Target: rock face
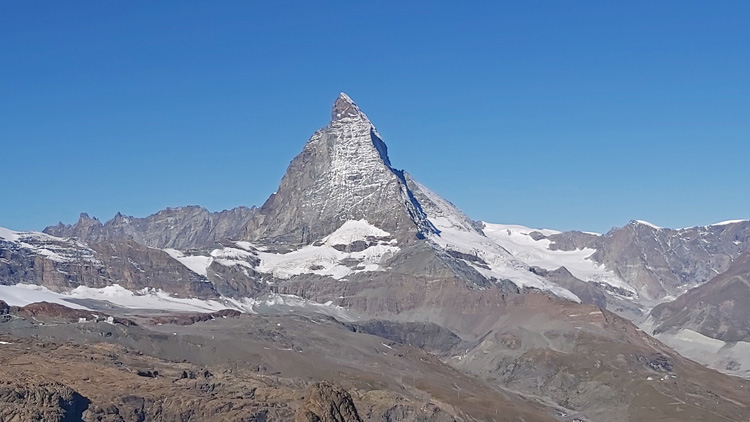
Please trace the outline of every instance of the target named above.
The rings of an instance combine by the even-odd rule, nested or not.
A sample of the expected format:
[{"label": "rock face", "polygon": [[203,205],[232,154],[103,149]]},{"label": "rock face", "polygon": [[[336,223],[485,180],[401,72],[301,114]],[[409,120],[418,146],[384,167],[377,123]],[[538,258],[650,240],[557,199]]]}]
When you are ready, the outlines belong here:
[{"label": "rock face", "polygon": [[699,227],[678,230],[657,228],[643,222],[633,221],[623,228],[614,229],[602,237],[596,244],[597,251],[592,258],[617,272],[629,284],[637,288],[642,295],[652,299],[660,299],[667,295],[675,295],[684,292],[688,288],[699,285],[728,269],[733,259],[748,249],[750,234],[750,221]]},{"label": "rock face", "polygon": [[291,163],[276,193],[269,198],[246,228],[242,238],[255,241],[261,240],[297,245],[309,244],[333,232],[348,220],[366,220],[371,224],[407,240],[434,230],[407,185],[403,173],[391,167],[386,146],[367,117],[347,95],[342,93],[335,102],[330,124],[313,135],[302,151]]},{"label": "rock face", "polygon": [[673,301],[661,304],[655,307],[650,314],[654,321],[655,333],[678,329],[689,329],[709,337],[727,342],[750,341],[750,253],[745,253],[734,261],[727,271],[679,297]]},{"label": "rock face", "polygon": [[414,322],[399,322],[383,320],[370,320],[358,323],[353,323],[352,325],[356,331],[378,336],[389,340],[419,348],[440,356],[444,356],[459,349],[463,344],[462,340],[454,333],[434,323]]},{"label": "rock face", "polygon": [[210,298],[219,296],[214,287],[205,277],[190,270],[172,257],[165,251],[145,246],[134,241],[92,243],[91,246],[96,252],[103,265],[107,280],[111,280],[128,289],[139,290],[147,287],[163,290],[184,297]]},{"label": "rock face", "polygon": [[256,208],[239,207],[229,210],[211,213],[204,208],[195,206],[168,208],[145,218],[136,218],[118,214],[112,219],[103,224],[98,219],[89,217],[87,213],[82,213],[78,222],[73,225],[60,224],[46,228],[44,232],[53,236],[66,238],[73,237],[92,243],[112,241],[126,241],[131,240],[150,247],[183,249],[208,247],[223,239],[234,238],[256,213]]},{"label": "rock face", "polygon": [[13,284],[22,283],[43,285],[55,290],[69,290],[81,285],[94,286],[103,286],[108,284],[105,268],[97,256],[97,252],[78,240],[72,239],[63,239],[41,233],[27,232],[11,232],[3,237],[0,232],[0,284]]},{"label": "rock face", "polygon": [[313,385],[307,390],[305,400],[303,404],[297,412],[294,421],[297,422],[362,422],[355,407],[351,397],[345,390],[328,382],[320,382]]},{"label": "rock face", "polygon": [[239,311],[230,309],[225,309],[220,311],[209,313],[186,313],[177,315],[163,316],[152,318],[150,322],[153,324],[164,324],[187,325],[191,325],[200,322],[213,320],[219,318],[237,318],[242,314]]},{"label": "rock face", "polygon": [[0,420],[7,421],[56,421],[67,422],[80,421],[83,413],[88,407],[90,402],[68,386],[56,382],[35,384],[28,384],[4,381],[0,381]]},{"label": "rock face", "polygon": [[26,232],[12,232],[14,237],[0,238],[0,284],[16,284],[20,283],[41,285],[55,291],[68,291],[80,286],[99,288],[117,284],[132,290],[153,288],[184,296],[206,298],[219,296],[214,287],[204,276],[191,271],[164,251],[149,247],[131,240],[84,244],[80,240],[59,238],[42,233]]}]

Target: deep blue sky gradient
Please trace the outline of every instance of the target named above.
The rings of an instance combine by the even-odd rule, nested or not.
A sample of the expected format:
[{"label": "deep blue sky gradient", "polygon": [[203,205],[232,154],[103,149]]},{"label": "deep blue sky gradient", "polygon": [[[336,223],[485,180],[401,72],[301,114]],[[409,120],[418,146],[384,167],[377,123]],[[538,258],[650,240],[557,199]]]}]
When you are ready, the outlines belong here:
[{"label": "deep blue sky gradient", "polygon": [[3,175],[0,226],[21,230],[38,230],[61,221],[73,224],[82,210],[105,221],[117,212],[142,217],[169,206],[197,204],[214,211],[241,205],[261,205],[276,188],[287,166],[313,132],[327,123],[331,106],[339,91],[346,91],[370,117],[388,144],[392,163],[459,206],[474,219],[539,227],[605,232],[634,218],[669,227],[684,227],[750,216],[750,2],[660,1],[603,2],[599,1],[447,2],[269,2],[25,1],[0,3],[0,163]]}]

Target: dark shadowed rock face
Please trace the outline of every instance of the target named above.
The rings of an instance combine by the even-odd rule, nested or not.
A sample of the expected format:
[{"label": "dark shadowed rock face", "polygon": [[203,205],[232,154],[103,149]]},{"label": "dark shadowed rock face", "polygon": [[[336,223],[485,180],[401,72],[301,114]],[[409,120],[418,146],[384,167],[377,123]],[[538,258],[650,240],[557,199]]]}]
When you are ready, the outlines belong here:
[{"label": "dark shadowed rock face", "polygon": [[461,339],[451,331],[433,323],[419,322],[399,322],[383,320],[371,320],[351,324],[356,331],[378,336],[393,341],[420,348],[437,355],[446,355],[458,348],[462,343]]},{"label": "dark shadowed rock face", "polygon": [[699,332],[703,335],[728,342],[750,341],[750,253],[745,253],[735,260],[727,271],[672,301],[659,305],[652,310],[650,314],[655,323],[655,333],[684,328]]},{"label": "dark shadowed rock face", "polygon": [[307,391],[304,402],[295,415],[294,422],[361,422],[356,408],[349,393],[340,387],[325,381],[313,384]]},{"label": "dark shadowed rock face", "polygon": [[413,239],[418,233],[433,230],[419,204],[407,186],[403,172],[391,168],[386,146],[367,117],[348,96],[342,93],[334,104],[332,120],[329,125],[315,133],[298,156],[290,164],[277,192],[266,201],[241,236],[245,239],[282,242],[293,245],[309,244],[333,232],[348,220],[364,219],[378,227],[404,239]]},{"label": "dark shadowed rock face", "polygon": [[67,386],[57,382],[36,384],[28,383],[21,383],[5,380],[0,382],[0,421],[57,421],[66,422],[81,421],[83,412],[88,408],[90,401]]},{"label": "dark shadowed rock face", "polygon": [[151,247],[185,249],[211,246],[222,239],[235,238],[256,212],[255,208],[240,207],[212,213],[204,208],[196,206],[169,208],[144,218],[124,216],[118,213],[114,218],[103,224],[98,220],[83,213],[76,224],[72,225],[59,224],[45,228],[44,233],[60,237],[75,237],[88,242],[123,241],[132,240]]}]

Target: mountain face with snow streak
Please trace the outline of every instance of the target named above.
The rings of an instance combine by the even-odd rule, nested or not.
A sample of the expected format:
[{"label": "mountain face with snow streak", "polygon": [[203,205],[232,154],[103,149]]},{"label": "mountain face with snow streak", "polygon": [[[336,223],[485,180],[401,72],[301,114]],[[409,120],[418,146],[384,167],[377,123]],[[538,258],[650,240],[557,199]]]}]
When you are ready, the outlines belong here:
[{"label": "mountain face with snow streak", "polygon": [[242,239],[254,241],[260,240],[302,245],[309,244],[331,233],[347,221],[365,219],[376,226],[406,240],[434,232],[426,216],[407,185],[403,172],[393,168],[388,157],[387,148],[369,119],[347,95],[343,93],[335,101],[330,124],[313,135],[302,151],[290,164],[277,192],[268,199],[244,231]]},{"label": "mountain face with snow streak", "polygon": [[0,228],[0,285],[27,284],[40,285],[57,292],[66,292],[81,286],[95,288],[101,288],[116,284],[132,290],[140,290],[146,288],[159,289],[186,297],[210,298],[218,296],[214,286],[205,279],[174,260],[165,251],[145,246],[131,240],[117,242],[87,243],[71,238],[61,238],[38,232],[17,232]]},{"label": "mountain face with snow streak", "polygon": [[679,229],[661,228],[635,220],[622,228],[610,230],[596,245],[596,254],[591,258],[617,271],[622,278],[642,292],[643,296],[656,300],[660,300],[669,296],[676,296],[688,289],[702,284],[715,276],[728,270],[731,264],[743,251],[747,251],[750,238],[750,221],[739,221],[713,225]]}]

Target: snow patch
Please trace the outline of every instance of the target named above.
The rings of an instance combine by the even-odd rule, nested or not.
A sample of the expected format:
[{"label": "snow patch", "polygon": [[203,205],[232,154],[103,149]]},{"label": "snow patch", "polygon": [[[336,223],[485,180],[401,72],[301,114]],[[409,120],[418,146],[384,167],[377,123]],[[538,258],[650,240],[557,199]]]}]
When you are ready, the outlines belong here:
[{"label": "snow patch", "polygon": [[608,270],[603,266],[590,259],[597,250],[589,248],[585,248],[571,251],[555,250],[548,249],[552,241],[545,239],[535,240],[530,234],[534,232],[539,232],[546,236],[559,233],[553,230],[533,229],[524,226],[484,223],[484,234],[518,259],[528,265],[542,268],[548,270],[553,270],[564,267],[575,277],[584,281],[602,283],[630,292],[637,296],[637,291],[613,272]]},{"label": "snow patch", "polygon": [[213,257],[209,256],[193,255],[195,256],[187,256],[182,252],[175,249],[168,248],[163,250],[190,270],[207,278],[207,270],[213,261]]},{"label": "snow patch", "polygon": [[0,239],[3,239],[7,241],[14,242],[19,240],[19,233],[8,229],[6,228],[0,227]]},{"label": "snow patch", "polygon": [[323,240],[324,243],[328,245],[335,245],[339,244],[344,245],[348,245],[356,241],[365,241],[369,237],[389,237],[391,234],[369,223],[364,219],[360,220],[351,220],[347,221],[339,228]]},{"label": "snow patch", "polygon": [[12,306],[25,306],[31,303],[42,302],[58,303],[76,309],[82,309],[87,310],[88,308],[65,300],[66,296],[52,291],[44,287],[38,285],[24,284],[18,284],[14,285],[0,285],[0,299]]},{"label": "snow patch", "polygon": [[74,299],[86,299],[105,302],[131,309],[148,309],[189,312],[213,312],[229,308],[248,313],[256,313],[259,307],[277,307],[281,306],[308,309],[334,316],[346,320],[355,320],[345,309],[330,302],[320,303],[304,299],[298,296],[290,295],[271,294],[263,298],[242,298],[238,299],[223,297],[207,300],[191,298],[177,298],[159,289],[147,288],[134,292],[116,284],[101,288],[93,288],[81,286],[67,293],[56,293],[42,286],[23,284],[8,286],[0,285],[0,299],[12,306],[25,306],[29,304],[42,301],[61,304],[76,309],[91,310],[69,300]]},{"label": "snow patch", "polygon": [[[488,279],[494,278],[498,280],[509,280],[521,288],[533,288],[550,292],[560,297],[576,302],[580,302],[579,298],[571,292],[529,271],[529,266],[520,260],[515,258],[505,249],[492,239],[476,231],[466,231],[442,225],[441,221],[432,222],[441,231],[440,235],[432,235],[428,238],[441,249],[448,251],[454,251],[476,257],[478,261],[464,260],[467,264],[472,266],[481,274]],[[482,266],[481,262],[487,264]]]},{"label": "snow patch", "polygon": [[126,289],[118,284],[114,284],[103,288],[92,288],[84,286],[79,286],[70,292],[63,295],[74,299],[90,299],[108,302],[131,309],[152,309],[200,312],[211,312],[229,308],[241,308],[241,302],[225,298],[218,300],[207,300],[192,298],[177,298],[159,289],[147,288],[134,292]]},{"label": "snow patch", "polygon": [[486,235],[488,230],[495,232],[504,230],[511,233],[524,235],[529,236],[532,232],[536,232],[540,233],[545,236],[549,236],[562,233],[560,231],[548,229],[535,228],[531,228],[521,225],[496,224],[492,223],[482,222],[484,226],[485,230],[484,230]]},{"label": "snow patch", "polygon": [[662,228],[651,223],[647,221],[641,220],[632,220],[636,223],[650,227],[658,230],[662,229]]},{"label": "snow patch", "polygon": [[[385,240],[391,234],[363,220],[349,220],[338,229],[323,239],[322,245],[309,245],[294,251],[282,254],[266,252],[259,252],[260,264],[256,269],[261,272],[269,273],[278,278],[287,279],[297,275],[306,274],[315,274],[340,279],[354,273],[383,270],[379,263],[385,258],[396,253],[401,249],[391,239]],[[352,252],[341,251],[335,248],[336,245],[350,245],[356,241],[370,241],[372,237],[379,238],[376,244],[369,246],[362,251]],[[345,260],[349,262],[344,265]]]},{"label": "snow patch", "polygon": [[729,220],[716,223],[709,225],[712,226],[720,226],[733,224],[745,222],[750,221],[750,220],[745,220],[739,219],[737,220]]},{"label": "snow patch", "polygon": [[239,247],[248,251],[251,251],[255,249],[263,250],[263,248],[258,247],[247,241],[236,241],[233,243]]}]

